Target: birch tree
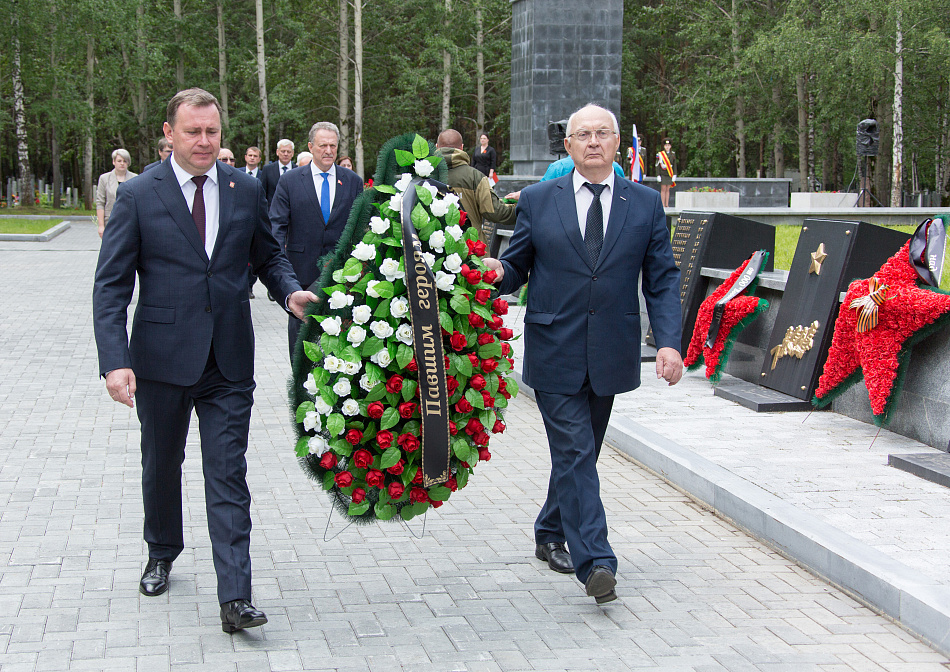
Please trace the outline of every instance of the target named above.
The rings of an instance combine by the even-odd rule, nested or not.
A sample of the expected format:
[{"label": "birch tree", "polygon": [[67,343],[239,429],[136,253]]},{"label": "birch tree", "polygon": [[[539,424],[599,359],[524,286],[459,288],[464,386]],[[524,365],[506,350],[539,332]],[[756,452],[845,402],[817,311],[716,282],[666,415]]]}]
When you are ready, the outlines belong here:
[{"label": "birch tree", "polygon": [[264,139],[263,157],[265,161],[271,156],[270,147],[270,118],[268,104],[266,74],[266,64],[264,42],[263,0],[255,0],[256,24],[257,69],[261,116]]},{"label": "birch tree", "polygon": [[903,167],[903,57],[902,11],[898,6],[896,15],[893,113],[892,162],[892,180],[890,200],[891,207],[902,207]]}]

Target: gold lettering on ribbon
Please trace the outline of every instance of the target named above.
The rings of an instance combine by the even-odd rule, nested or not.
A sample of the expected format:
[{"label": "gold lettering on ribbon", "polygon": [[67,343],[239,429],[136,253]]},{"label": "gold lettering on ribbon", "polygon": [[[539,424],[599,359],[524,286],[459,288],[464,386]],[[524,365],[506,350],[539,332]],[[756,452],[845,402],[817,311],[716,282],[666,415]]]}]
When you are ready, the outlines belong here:
[{"label": "gold lettering on ribbon", "polygon": [[807,327],[802,326],[788,327],[781,343],[769,350],[773,357],[771,370],[775,370],[778,360],[784,356],[793,356],[801,360],[805,353],[813,347],[813,339],[820,325],[816,319]]}]

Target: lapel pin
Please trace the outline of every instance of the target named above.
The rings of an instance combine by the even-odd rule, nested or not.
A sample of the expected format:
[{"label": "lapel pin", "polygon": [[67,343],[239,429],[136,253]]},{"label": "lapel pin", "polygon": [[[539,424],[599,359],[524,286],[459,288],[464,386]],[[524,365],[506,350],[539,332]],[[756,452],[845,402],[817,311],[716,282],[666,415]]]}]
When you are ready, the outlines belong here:
[{"label": "lapel pin", "polygon": [[628,200],[625,198],[626,197],[620,196],[620,199],[624,201]]},{"label": "lapel pin", "polygon": [[233,189],[235,185],[235,184],[232,180],[229,184],[229,187]]},{"label": "lapel pin", "polygon": [[342,186],[342,181],[338,179],[338,185]]}]

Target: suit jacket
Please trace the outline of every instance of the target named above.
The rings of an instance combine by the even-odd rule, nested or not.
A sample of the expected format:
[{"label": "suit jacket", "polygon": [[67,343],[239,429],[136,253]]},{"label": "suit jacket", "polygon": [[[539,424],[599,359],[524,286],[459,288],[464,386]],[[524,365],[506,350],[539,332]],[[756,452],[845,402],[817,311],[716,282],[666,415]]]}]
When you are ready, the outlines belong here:
[{"label": "suit jacket", "polygon": [[150,163],[143,167],[142,171],[144,174],[144,172],[156,167],[162,165],[163,162],[161,160]]},{"label": "suit jacket", "polygon": [[[117,201],[102,241],[93,292],[94,325],[101,372],[131,367],[137,377],[184,386],[195,384],[204,371],[212,345],[220,372],[231,381],[253,377],[254,339],[247,280],[248,262],[279,301],[301,288],[270,230],[262,185],[254,178],[217,161],[219,181],[219,230],[213,252],[209,260],[170,161],[119,186]],[[126,328],[128,306],[132,297],[137,273],[139,294],[129,341]]]},{"label": "suit jacket", "polygon": [[641,337],[638,277],[642,270],[642,287],[657,347],[681,348],[680,274],[673,257],[664,211],[657,191],[617,177],[604,242],[596,267],[591,266],[578,223],[571,174],[525,188],[519,200],[517,222],[508,248],[501,258],[505,274],[498,287],[502,294],[511,293],[528,280],[523,381],[536,390],[562,394],[577,393],[588,375],[595,394],[605,396],[627,392],[639,386]]},{"label": "suit jacket", "polygon": [[[274,161],[263,166],[261,166],[257,177],[263,182],[268,207],[271,205],[278,182],[281,178],[280,161]],[[295,165],[292,161],[290,170],[286,171],[288,173],[294,169]]]},{"label": "suit jacket", "polygon": [[363,192],[363,182],[356,173],[340,166],[336,167],[337,184],[329,221],[324,222],[310,164],[287,172],[280,180],[269,212],[274,234],[291,263],[302,286],[307,287],[318,278],[321,270],[318,264],[319,259],[333,250],[346,224],[353,202]]},{"label": "suit jacket", "polygon": [[[257,173],[253,176],[257,178],[255,179],[261,180],[262,178],[262,167],[259,165],[257,169]],[[245,166],[238,169],[239,171],[244,173],[247,174],[247,170],[246,166]]]}]

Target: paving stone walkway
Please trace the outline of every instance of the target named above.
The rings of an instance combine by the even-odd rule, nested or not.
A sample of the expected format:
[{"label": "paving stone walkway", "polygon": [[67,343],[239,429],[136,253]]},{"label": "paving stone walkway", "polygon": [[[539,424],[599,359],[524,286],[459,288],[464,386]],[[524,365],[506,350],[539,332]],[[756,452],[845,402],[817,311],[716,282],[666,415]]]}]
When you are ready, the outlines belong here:
[{"label": "paving stone walkway", "polygon": [[620,601],[597,607],[572,577],[554,574],[533,558],[531,526],[545,491],[549,462],[540,417],[530,399],[516,400],[508,416],[509,431],[492,444],[493,460],[479,468],[468,487],[421,523],[345,527],[339,517],[329,518],[329,503],[297,466],[285,397],[286,375],[285,316],[259,292],[253,306],[257,338],[257,388],[248,458],[253,517],[254,602],[271,618],[265,627],[229,637],[220,630],[205,515],[196,430],[189,441],[184,480],[186,551],[175,564],[170,592],[150,599],[136,592],[146,547],[142,543],[138,427],[134,413],[110,400],[98,378],[91,317],[91,288],[99,241],[92,223],[82,222],[47,244],[0,242],[0,670],[222,671],[305,670],[519,671],[652,670],[709,672],[886,670],[914,672],[945,671],[948,660],[903,630],[718,518],[612,449],[605,449],[600,468],[612,542],[620,560]]}]

